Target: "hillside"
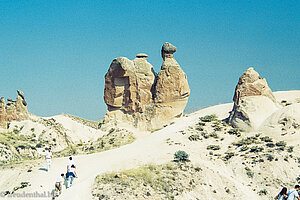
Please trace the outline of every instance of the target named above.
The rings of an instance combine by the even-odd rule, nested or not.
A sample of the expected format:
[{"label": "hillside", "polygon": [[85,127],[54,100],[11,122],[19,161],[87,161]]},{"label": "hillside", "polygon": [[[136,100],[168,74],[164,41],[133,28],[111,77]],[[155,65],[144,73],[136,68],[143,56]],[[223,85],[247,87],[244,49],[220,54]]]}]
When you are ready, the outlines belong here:
[{"label": "hillside", "polygon": [[[277,101],[284,105],[276,111],[263,122],[260,130],[255,132],[243,132],[228,125],[223,120],[227,118],[232,108],[232,103],[218,105],[206,108],[179,118],[164,128],[151,133],[142,133],[142,137],[138,137],[139,133],[133,130],[112,130],[111,134],[121,132],[124,137],[131,132],[138,139],[116,145],[113,149],[109,148],[103,149],[98,153],[84,151],[74,157],[78,170],[79,179],[75,181],[74,186],[68,189],[63,188],[63,193],[58,199],[187,199],[257,199],[269,199],[276,195],[282,186],[291,187],[299,181],[300,156],[299,133],[300,135],[299,108],[300,91],[287,91],[285,92],[274,92]],[[24,161],[21,165],[3,166],[0,175],[6,178],[0,179],[0,191],[13,191],[13,187],[27,185],[15,192],[51,192],[55,182],[60,173],[66,171],[67,157],[53,158],[51,172],[42,170],[45,164],[41,158],[34,161]],[[37,138],[46,130],[47,138],[55,133],[63,141],[58,145],[57,150],[62,150],[68,147],[67,143],[62,139],[69,138],[75,144],[81,141],[93,147],[98,145],[91,144],[109,133],[104,131],[87,126],[66,116],[56,116],[49,118],[42,118],[42,121],[54,121],[66,133],[67,137],[61,136],[51,128],[45,129],[48,125],[33,121],[13,122],[9,127],[23,127],[18,134],[31,136],[33,127]],[[189,156],[190,162],[184,163],[173,162],[175,152],[180,150],[185,151]],[[112,138],[120,138],[118,134]],[[140,178],[147,176],[151,178]]]}]

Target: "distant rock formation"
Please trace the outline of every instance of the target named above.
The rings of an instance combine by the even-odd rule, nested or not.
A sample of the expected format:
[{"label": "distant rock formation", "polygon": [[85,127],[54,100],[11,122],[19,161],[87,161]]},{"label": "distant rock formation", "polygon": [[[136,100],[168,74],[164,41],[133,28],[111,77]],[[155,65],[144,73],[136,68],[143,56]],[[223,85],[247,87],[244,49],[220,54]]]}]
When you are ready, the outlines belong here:
[{"label": "distant rock formation", "polygon": [[0,125],[1,127],[6,129],[7,127],[7,123],[11,121],[17,120],[18,121],[28,119],[29,115],[27,108],[27,103],[25,99],[23,91],[17,90],[18,95],[16,101],[12,101],[14,100],[8,98],[6,103],[3,96],[0,100]]},{"label": "distant rock formation", "polygon": [[272,100],[276,104],[276,100],[270,88],[269,87],[265,78],[261,78],[259,74],[251,67],[243,73],[243,74],[239,79],[239,81],[235,89],[235,93],[233,99],[234,103],[239,104],[239,102],[243,97],[250,96],[265,96]]},{"label": "distant rock formation", "polygon": [[248,68],[239,79],[239,81],[235,89],[235,93],[233,98],[234,104],[233,108],[228,119],[229,123],[233,126],[238,128],[244,131],[253,131],[258,129],[265,119],[278,109],[278,104],[272,92],[267,83],[266,79],[261,78],[257,72],[252,68]]},{"label": "distant rock formation", "polygon": [[157,75],[154,71],[153,67],[147,60],[148,55],[143,53],[137,54],[135,59],[132,61],[124,57],[120,57],[113,60],[107,73],[105,76],[105,81],[104,100],[107,105],[108,109],[105,117],[105,121],[114,122],[116,125],[121,123],[128,124],[141,130],[151,130],[160,128],[167,124],[176,117],[181,116],[187,103],[190,91],[186,75],[173,57],[173,55],[176,51],[176,47],[171,44],[166,42],[162,48],[162,54],[163,62],[160,73]]}]

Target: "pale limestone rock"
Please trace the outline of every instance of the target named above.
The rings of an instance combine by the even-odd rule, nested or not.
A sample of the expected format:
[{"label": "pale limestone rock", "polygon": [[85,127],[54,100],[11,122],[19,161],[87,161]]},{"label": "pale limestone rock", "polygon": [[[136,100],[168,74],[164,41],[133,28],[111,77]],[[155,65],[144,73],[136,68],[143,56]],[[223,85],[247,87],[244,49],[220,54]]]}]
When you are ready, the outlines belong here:
[{"label": "pale limestone rock", "polygon": [[279,106],[271,90],[268,86],[266,79],[261,78],[257,72],[252,68],[248,68],[239,79],[239,81],[235,89],[234,99],[233,97],[234,104],[233,108],[228,119],[228,121],[232,126],[240,129],[244,131],[254,131],[258,130],[261,125],[267,117],[277,110]]},{"label": "pale limestone rock", "polygon": [[265,78],[261,78],[257,72],[251,67],[243,73],[243,74],[239,79],[239,81],[235,89],[235,92],[233,100],[237,105],[239,101],[242,97],[249,96],[265,96],[272,100],[276,104],[276,100],[270,88],[269,87]]},{"label": "pale limestone rock", "polygon": [[177,48],[169,43],[165,43],[162,49],[163,64],[158,75],[154,72],[153,66],[147,61],[148,55],[143,53],[137,54],[135,59],[132,61],[126,58],[122,57],[113,60],[105,77],[105,83],[104,100],[108,107],[108,110],[105,116],[105,121],[108,122],[107,127],[111,127],[111,124],[120,126],[123,124],[124,126],[129,125],[142,130],[151,130],[161,128],[165,125],[169,124],[175,117],[181,116],[187,103],[190,92],[186,75],[182,70],[179,65],[173,57],[173,54]]}]

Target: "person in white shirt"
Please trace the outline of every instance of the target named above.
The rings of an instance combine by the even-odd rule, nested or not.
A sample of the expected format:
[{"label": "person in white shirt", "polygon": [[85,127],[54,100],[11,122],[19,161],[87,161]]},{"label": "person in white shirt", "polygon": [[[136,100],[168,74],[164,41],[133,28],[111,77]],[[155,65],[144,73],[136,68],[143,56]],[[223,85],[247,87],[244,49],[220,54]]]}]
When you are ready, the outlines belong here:
[{"label": "person in white shirt", "polygon": [[77,174],[75,170],[76,170],[75,165],[71,165],[71,166],[69,170],[66,175],[67,181],[67,185],[66,187],[68,188],[72,186],[73,182],[73,181],[75,177],[78,178]]},{"label": "person in white shirt", "polygon": [[297,184],[293,190],[292,188],[289,192],[288,190],[288,196],[287,200],[296,200],[296,199],[300,200],[298,190],[299,192],[300,186],[298,185]]},{"label": "person in white shirt", "polygon": [[52,155],[51,148],[49,148],[45,155],[46,165],[47,171],[49,171],[51,166],[51,161]]},{"label": "person in white shirt", "polygon": [[57,181],[56,179],[55,188],[55,196],[57,196],[61,195],[62,191],[62,185],[64,181],[64,173],[61,173],[60,177],[58,177]]},{"label": "person in white shirt", "polygon": [[68,173],[72,165],[74,165],[76,170],[76,166],[74,161],[72,157],[69,157],[69,159],[67,165],[67,171]]}]

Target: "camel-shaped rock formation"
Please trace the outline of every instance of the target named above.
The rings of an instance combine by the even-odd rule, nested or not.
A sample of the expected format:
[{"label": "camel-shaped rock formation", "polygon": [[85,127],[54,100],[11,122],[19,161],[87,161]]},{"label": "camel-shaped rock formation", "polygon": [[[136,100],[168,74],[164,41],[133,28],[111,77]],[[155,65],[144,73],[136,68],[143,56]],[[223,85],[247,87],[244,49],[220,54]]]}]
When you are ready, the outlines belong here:
[{"label": "camel-shaped rock formation", "polygon": [[112,123],[116,125],[126,124],[142,130],[152,130],[161,128],[165,125],[169,124],[175,117],[181,116],[187,103],[190,91],[186,75],[172,55],[178,49],[167,41],[163,46],[161,51],[163,60],[161,70],[157,75],[154,71],[153,67],[147,60],[148,55],[143,53],[137,54],[135,59],[132,61],[124,57],[120,57],[113,60],[108,71],[105,76],[105,81],[104,100],[108,108],[104,119],[111,127]]}]

